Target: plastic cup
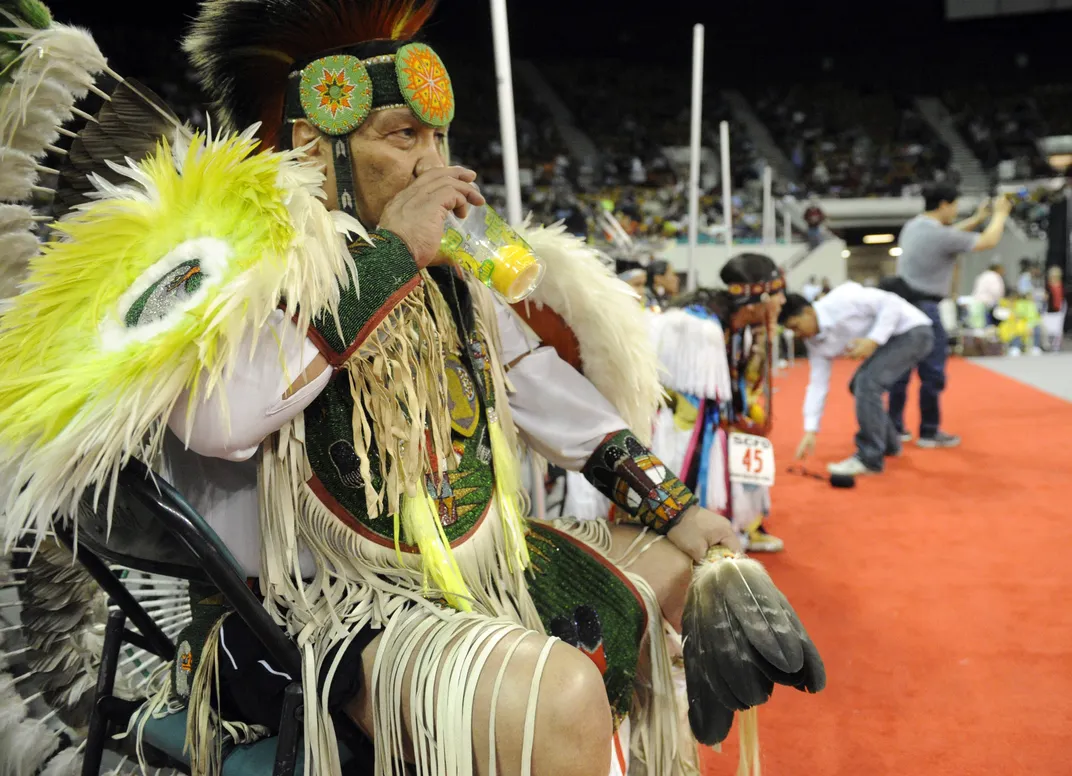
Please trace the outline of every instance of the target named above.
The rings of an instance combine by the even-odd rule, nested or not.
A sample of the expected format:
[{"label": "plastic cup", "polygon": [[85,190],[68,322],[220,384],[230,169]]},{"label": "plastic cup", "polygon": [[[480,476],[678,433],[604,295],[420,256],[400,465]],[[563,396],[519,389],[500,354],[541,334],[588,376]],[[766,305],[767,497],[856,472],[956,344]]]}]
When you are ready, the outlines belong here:
[{"label": "plastic cup", "polygon": [[451,215],[447,219],[441,244],[441,253],[476,277],[508,303],[513,304],[524,300],[536,289],[543,277],[545,266],[521,237],[488,206],[472,208],[464,220]]}]

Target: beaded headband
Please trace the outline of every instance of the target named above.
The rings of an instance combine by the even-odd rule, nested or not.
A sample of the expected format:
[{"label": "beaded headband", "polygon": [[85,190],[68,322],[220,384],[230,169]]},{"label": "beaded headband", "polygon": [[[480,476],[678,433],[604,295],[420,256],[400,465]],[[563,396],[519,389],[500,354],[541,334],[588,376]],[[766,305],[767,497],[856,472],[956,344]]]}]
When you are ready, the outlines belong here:
[{"label": "beaded headband", "polygon": [[284,116],[289,123],[305,118],[325,134],[335,137],[351,134],[375,111],[408,106],[421,122],[436,128],[447,126],[454,119],[455,103],[452,82],[440,57],[424,43],[406,43],[396,51],[363,58],[360,53],[368,50],[366,45],[350,48],[320,56],[290,73]]},{"label": "beaded headband", "polygon": [[784,290],[786,286],[784,277],[780,276],[769,281],[746,284],[738,283],[730,284],[727,289],[729,293],[734,299],[734,303],[738,306],[752,304],[762,301],[764,297]]}]

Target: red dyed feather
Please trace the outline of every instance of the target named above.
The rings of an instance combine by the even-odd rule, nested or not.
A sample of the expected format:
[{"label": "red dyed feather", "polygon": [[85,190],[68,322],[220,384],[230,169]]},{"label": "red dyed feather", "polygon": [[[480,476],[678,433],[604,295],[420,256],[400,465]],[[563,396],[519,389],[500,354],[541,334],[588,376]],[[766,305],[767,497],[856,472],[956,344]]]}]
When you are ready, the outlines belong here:
[{"label": "red dyed feather", "polygon": [[292,54],[294,60],[302,59],[320,52],[375,40],[406,40],[415,36],[433,13],[438,0],[366,0],[362,2],[330,0],[310,1],[304,29],[294,31],[293,37],[285,44]]}]

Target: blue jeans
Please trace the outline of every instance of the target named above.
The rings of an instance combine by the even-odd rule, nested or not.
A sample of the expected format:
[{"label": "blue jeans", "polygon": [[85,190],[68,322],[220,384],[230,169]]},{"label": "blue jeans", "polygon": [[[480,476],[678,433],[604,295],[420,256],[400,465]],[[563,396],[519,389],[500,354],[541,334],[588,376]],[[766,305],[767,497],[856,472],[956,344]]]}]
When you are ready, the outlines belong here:
[{"label": "blue jeans", "polygon": [[930,327],[922,325],[891,338],[858,368],[850,384],[850,392],[854,395],[859,430],[856,436],[857,458],[873,471],[883,471],[885,456],[898,453],[901,448],[898,429],[883,405],[883,396],[904,373],[914,367],[933,350],[933,333]]},{"label": "blue jeans", "polygon": [[[934,336],[933,346],[930,351],[916,366],[921,382],[919,395],[921,418],[919,434],[921,438],[934,437],[940,427],[940,411],[939,398],[946,385],[946,364],[948,349],[948,337],[940,318],[938,304],[934,302],[921,302],[918,306],[931,319]],[[911,368],[890,388],[888,413],[893,424],[901,433],[905,430],[904,421],[904,410],[906,402],[907,388],[912,372]]]}]

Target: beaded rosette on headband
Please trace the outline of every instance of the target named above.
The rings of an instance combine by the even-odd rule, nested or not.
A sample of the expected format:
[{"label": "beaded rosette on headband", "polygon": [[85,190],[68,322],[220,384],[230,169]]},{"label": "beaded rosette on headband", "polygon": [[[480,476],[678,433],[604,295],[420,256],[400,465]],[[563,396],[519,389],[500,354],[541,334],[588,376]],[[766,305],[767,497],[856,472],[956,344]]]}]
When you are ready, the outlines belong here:
[{"label": "beaded rosette on headband", "polygon": [[[323,133],[340,141],[332,144],[339,207],[351,215],[355,215],[355,195],[349,147],[346,138],[360,127],[374,111],[408,107],[423,124],[438,128],[449,126],[454,117],[455,101],[451,80],[441,59],[427,44],[413,42],[373,41],[368,43],[333,51],[318,57],[289,73],[284,113],[285,123],[290,124],[305,118]],[[383,53],[384,48],[396,50]]]}]

